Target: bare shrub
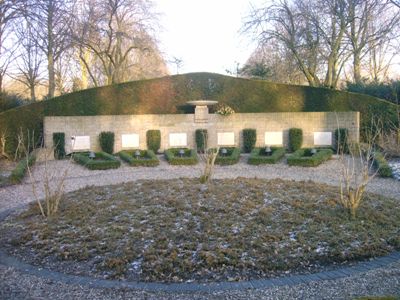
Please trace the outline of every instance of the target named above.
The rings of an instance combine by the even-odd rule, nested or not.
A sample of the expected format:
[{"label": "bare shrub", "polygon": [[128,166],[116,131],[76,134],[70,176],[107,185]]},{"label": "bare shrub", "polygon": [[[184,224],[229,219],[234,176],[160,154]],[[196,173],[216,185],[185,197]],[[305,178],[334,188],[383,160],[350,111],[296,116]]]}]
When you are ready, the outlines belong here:
[{"label": "bare shrub", "polygon": [[205,166],[201,176],[200,177],[200,182],[208,184],[212,179],[213,172],[216,159],[219,151],[219,147],[215,148],[208,148],[208,137],[206,133],[202,132],[203,136],[203,149],[200,149],[200,153],[198,154],[200,158],[205,164]]},{"label": "bare shrub", "polygon": [[[31,152],[36,152],[43,150],[42,160],[43,162],[43,172],[36,176],[41,178],[35,178],[32,168],[28,163],[27,167],[27,171],[30,181],[34,198],[38,205],[42,216],[45,217],[53,217],[58,211],[60,203],[61,202],[65,192],[65,183],[71,164],[72,154],[67,165],[63,170],[49,163],[51,154],[54,153],[54,146],[50,149],[46,148],[36,148],[35,145],[29,142],[28,147],[24,147],[24,149],[27,160]],[[18,140],[24,141],[24,136],[19,136]],[[34,141],[34,139],[29,137],[29,131],[28,133],[28,141]],[[43,197],[40,196],[40,190],[44,193]]]},{"label": "bare shrub", "polygon": [[0,159],[3,158],[10,160],[11,158],[6,152],[7,137],[7,133],[6,131],[2,131],[0,135]]},{"label": "bare shrub", "polygon": [[374,145],[379,134],[378,132],[373,133],[372,130],[367,135],[367,143],[361,144],[351,144],[349,148],[349,154],[347,155],[343,152],[338,153],[341,171],[340,182],[340,197],[339,204],[348,212],[351,219],[356,219],[357,211],[363,199],[364,193],[368,184],[377,174],[378,170],[374,170]]}]

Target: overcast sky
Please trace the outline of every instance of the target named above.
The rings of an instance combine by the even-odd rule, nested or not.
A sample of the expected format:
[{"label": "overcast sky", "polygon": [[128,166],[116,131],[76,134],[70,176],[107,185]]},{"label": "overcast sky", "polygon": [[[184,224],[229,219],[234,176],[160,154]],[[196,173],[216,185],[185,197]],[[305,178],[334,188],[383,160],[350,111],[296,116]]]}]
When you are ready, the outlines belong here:
[{"label": "overcast sky", "polygon": [[[239,33],[243,20],[250,11],[250,3],[256,5],[265,1],[258,0],[156,0],[156,10],[161,14],[160,23],[163,28],[159,35],[160,43],[160,48],[167,60],[177,57],[184,61],[179,73],[198,72],[204,71],[225,74],[226,69],[235,70],[235,62],[244,63],[256,47],[249,39]],[[169,64],[171,75],[176,73],[175,65]]]}]

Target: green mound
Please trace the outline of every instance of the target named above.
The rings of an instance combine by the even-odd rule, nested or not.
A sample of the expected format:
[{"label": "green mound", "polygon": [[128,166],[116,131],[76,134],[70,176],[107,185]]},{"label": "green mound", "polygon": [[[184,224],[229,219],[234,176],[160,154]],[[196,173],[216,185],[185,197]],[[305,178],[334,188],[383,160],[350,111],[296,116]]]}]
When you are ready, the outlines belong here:
[{"label": "green mound", "polygon": [[190,107],[185,106],[186,100],[211,99],[230,105],[236,112],[280,112],[345,111],[360,111],[362,127],[369,126],[372,116],[378,116],[387,123],[396,121],[396,105],[386,101],[366,95],[330,90],[329,89],[271,83],[265,81],[244,79],[209,73],[191,73],[148,80],[135,81],[116,85],[90,89],[68,94],[48,100],[13,109],[0,113],[0,133],[6,131],[9,138],[7,150],[11,152],[15,149],[16,141],[16,133],[27,128],[40,133],[44,116],[112,115],[125,114],[152,114],[181,113],[190,112]]}]

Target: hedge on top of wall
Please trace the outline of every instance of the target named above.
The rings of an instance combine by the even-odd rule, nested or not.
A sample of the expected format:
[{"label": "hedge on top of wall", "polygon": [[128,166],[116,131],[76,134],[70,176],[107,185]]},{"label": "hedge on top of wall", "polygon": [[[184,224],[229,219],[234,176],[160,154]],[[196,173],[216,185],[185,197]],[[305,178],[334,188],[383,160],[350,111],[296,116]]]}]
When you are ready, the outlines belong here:
[{"label": "hedge on top of wall", "polygon": [[186,105],[187,100],[212,99],[228,105],[238,113],[245,112],[313,112],[336,111],[361,111],[361,127],[370,126],[372,116],[378,116],[386,123],[397,122],[396,111],[396,105],[386,101],[370,96],[327,89],[302,86],[279,84],[264,81],[239,78],[210,73],[191,73],[148,80],[142,80],[84,90],[8,110],[0,114],[0,134],[5,132],[8,137],[7,150],[10,154],[14,152],[17,142],[16,134],[20,128],[34,130],[38,138],[43,125],[43,116],[117,115],[124,114],[156,114],[193,112],[193,108]]}]

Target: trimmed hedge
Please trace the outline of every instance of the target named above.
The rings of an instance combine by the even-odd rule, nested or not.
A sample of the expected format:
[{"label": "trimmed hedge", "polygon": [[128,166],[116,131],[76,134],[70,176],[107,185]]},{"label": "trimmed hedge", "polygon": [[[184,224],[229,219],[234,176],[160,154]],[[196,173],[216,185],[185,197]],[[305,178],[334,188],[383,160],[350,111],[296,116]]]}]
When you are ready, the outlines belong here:
[{"label": "trimmed hedge", "polygon": [[29,154],[28,158],[24,158],[19,161],[16,167],[12,172],[9,178],[10,182],[16,184],[22,182],[22,181],[26,174],[28,165],[31,166],[36,162],[36,156],[33,154]]},{"label": "trimmed hedge", "polygon": [[114,152],[114,145],[115,137],[114,132],[101,132],[99,136],[99,140],[100,146],[103,152],[110,154],[113,154]]},{"label": "trimmed hedge", "polygon": [[248,158],[248,163],[252,165],[269,164],[274,164],[276,163],[284,157],[285,153],[285,149],[282,147],[271,147],[272,152],[270,156],[265,155],[265,147],[261,148],[254,148],[250,155],[249,160]]},{"label": "trimmed hedge", "polygon": [[289,131],[289,151],[294,152],[298,150],[302,147],[303,139],[303,133],[302,129],[298,128],[290,128]]},{"label": "trimmed hedge", "polygon": [[[220,149],[215,161],[215,164],[222,165],[232,165],[238,163],[238,162],[240,158],[240,149],[235,147],[223,147],[225,148],[220,148]],[[226,149],[228,154],[222,155],[221,151],[222,149]]]},{"label": "trimmed hedge", "polygon": [[339,128],[337,129],[336,129],[334,134],[335,136],[335,148],[338,153],[347,153],[349,152],[348,133],[348,129],[346,128]]},{"label": "trimmed hedge", "polygon": [[[164,154],[167,161],[172,165],[194,165],[198,163],[198,159],[196,151],[194,149],[180,148],[172,148],[164,151]],[[179,152],[179,151],[184,149],[185,153],[182,157],[180,157]]]},{"label": "trimmed hedge", "polygon": [[128,163],[132,166],[139,166],[152,167],[157,166],[159,165],[159,161],[157,157],[153,151],[151,150],[139,150],[140,152],[140,156],[138,160],[135,155],[135,151],[137,150],[132,150],[128,151],[124,150],[118,153],[119,157],[123,160]]},{"label": "trimmed hedge", "polygon": [[[267,112],[294,112],[357,111],[361,111],[361,129],[370,128],[373,115],[383,121],[382,128],[389,128],[391,123],[398,124],[395,104],[371,96],[328,89],[303,86],[280,84],[259,80],[252,80],[209,73],[189,73],[148,80],[142,80],[89,89],[63,95],[44,101],[40,101],[0,113],[0,133],[5,131],[8,137],[7,153],[13,155],[18,142],[16,137],[21,128],[25,133],[27,129],[35,131],[35,136],[39,138],[42,127],[44,116],[82,116],[105,115],[156,114],[174,114],[189,111],[193,112],[194,108],[186,105],[187,100],[206,99],[213,99],[230,106],[238,113]],[[292,101],[283,101],[290,98]]]},{"label": "trimmed hedge", "polygon": [[333,153],[334,152],[330,149],[317,149],[317,153],[313,155],[311,153],[311,149],[307,148],[303,149],[300,149],[295,152],[288,157],[287,159],[288,165],[292,166],[315,167],[328,160],[332,157]]},{"label": "trimmed hedge", "polygon": [[91,170],[102,170],[119,168],[121,163],[113,156],[107,153],[103,152],[95,152],[96,158],[94,159],[90,159],[89,156],[89,152],[84,152],[80,153],[72,153],[74,161],[86,167]]},{"label": "trimmed hedge", "polygon": [[243,140],[244,152],[246,153],[250,153],[253,149],[256,143],[256,129],[243,129]]},{"label": "trimmed hedge", "polygon": [[381,152],[376,151],[374,154],[374,164],[375,166],[378,170],[378,174],[382,177],[393,177],[393,172],[389,165],[384,156]]},{"label": "trimmed hedge", "polygon": [[204,149],[207,144],[208,138],[208,133],[207,129],[196,129],[195,134],[195,140],[196,144],[197,152],[202,153],[203,153],[205,149]]},{"label": "trimmed hedge", "polygon": [[146,133],[146,141],[148,150],[151,150],[156,154],[160,148],[161,142],[161,134],[160,130],[148,130]]},{"label": "trimmed hedge", "polygon": [[66,153],[65,150],[65,133],[63,132],[57,132],[53,133],[53,139],[54,153],[54,157],[57,159],[61,159],[65,158]]}]

